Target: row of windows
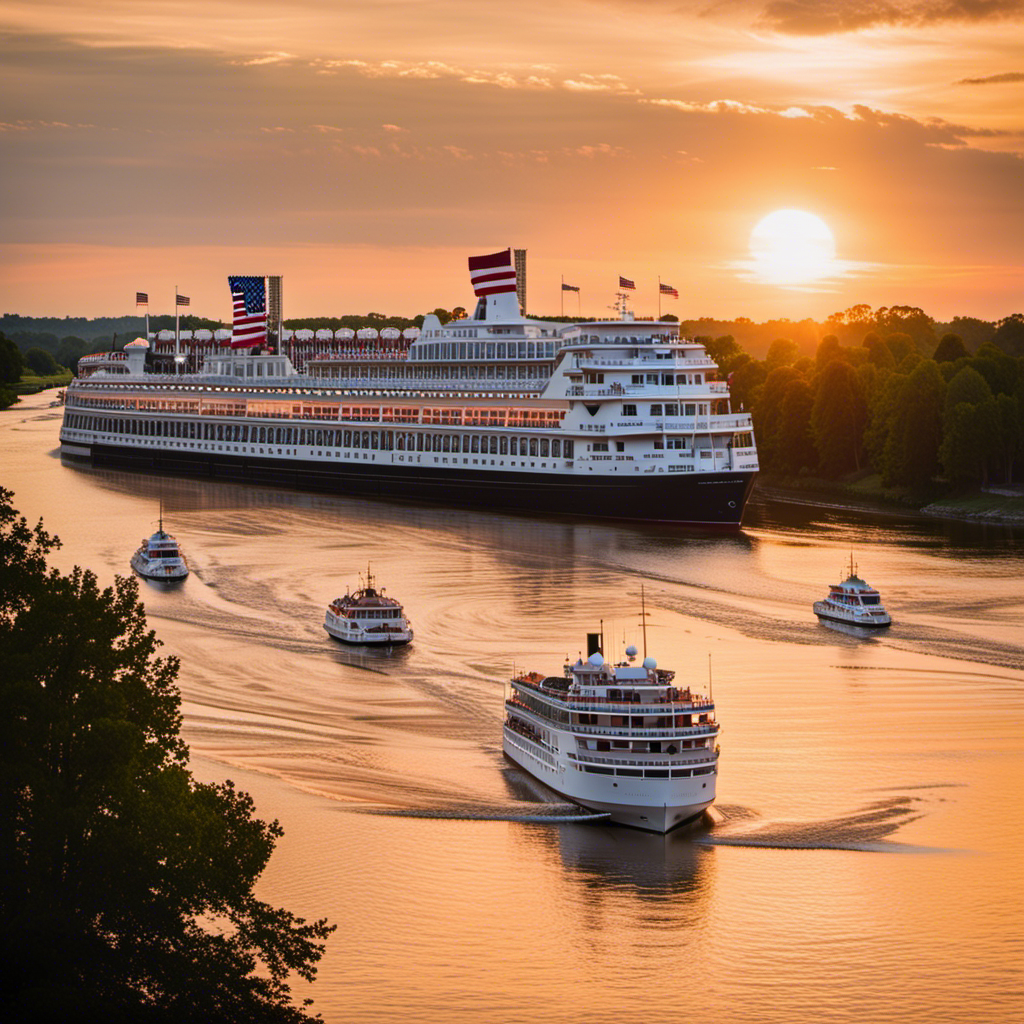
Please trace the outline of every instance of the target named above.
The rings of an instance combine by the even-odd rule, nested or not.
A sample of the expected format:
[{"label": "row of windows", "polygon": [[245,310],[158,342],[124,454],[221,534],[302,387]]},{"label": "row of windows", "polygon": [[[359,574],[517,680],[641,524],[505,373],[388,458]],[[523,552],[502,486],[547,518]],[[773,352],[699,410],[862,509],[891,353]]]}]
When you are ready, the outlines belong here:
[{"label": "row of windows", "polygon": [[463,342],[434,342],[416,346],[416,357],[424,359],[514,359],[553,358],[562,342],[548,341],[489,342]]},{"label": "row of windows", "polygon": [[649,374],[633,374],[631,380],[632,385],[659,385],[698,385],[702,384],[702,374],[647,373]]},{"label": "row of windows", "polygon": [[317,419],[331,421],[359,421],[495,427],[556,428],[566,415],[566,409],[531,409],[511,407],[449,406],[430,407],[387,405],[369,405],[294,403],[254,399],[244,402],[204,399],[201,408],[197,399],[191,403],[165,398],[131,398],[107,396],[80,396],[68,406],[90,408],[198,414],[219,416],[225,415],[291,419]]},{"label": "row of windows", "polygon": [[67,416],[69,428],[93,430],[106,433],[287,446],[336,447],[389,451],[444,452],[562,458],[573,458],[574,445],[571,439],[459,434],[442,434],[380,430],[323,429],[255,426],[203,422],[159,421],[96,417],[77,413]]}]

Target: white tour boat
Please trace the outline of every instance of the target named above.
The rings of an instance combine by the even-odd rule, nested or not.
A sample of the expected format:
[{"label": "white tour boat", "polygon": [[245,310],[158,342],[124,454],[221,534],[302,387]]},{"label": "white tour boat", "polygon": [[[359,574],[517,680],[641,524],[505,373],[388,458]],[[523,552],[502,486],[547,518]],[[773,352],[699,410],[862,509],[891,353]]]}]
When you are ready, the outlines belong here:
[{"label": "white tour boat", "polygon": [[[511,251],[470,259],[470,273],[478,300],[474,315],[442,324],[436,314],[425,315],[421,329],[340,328],[330,339],[300,338],[266,325],[264,344],[254,348],[250,337],[183,343],[190,351],[176,360],[170,341],[136,339],[119,351],[83,356],[67,393],[61,436],[61,457],[99,466],[237,480],[343,494],[418,500],[459,508],[489,508],[565,516],[654,521],[737,529],[759,466],[750,414],[733,406],[728,384],[700,342],[680,336],[679,322],[636,319],[620,290],[618,319],[569,323],[537,320],[521,315]],[[244,318],[236,321],[236,335],[249,328]]]},{"label": "white tour boat", "polygon": [[327,608],[324,626],[329,635],[341,641],[352,644],[395,646],[409,643],[413,638],[413,631],[400,603],[374,587],[374,578],[368,568],[366,584],[354,593],[348,593],[335,599]]},{"label": "white tour boat", "polygon": [[140,546],[132,556],[130,563],[133,570],[140,576],[148,580],[167,582],[177,582],[185,579],[189,573],[188,564],[175,538],[164,531],[161,512],[158,530],[148,538],[143,538]]},{"label": "white tour boat", "polygon": [[827,597],[823,600],[814,602],[813,609],[817,617],[852,625],[870,627],[885,627],[891,624],[891,618],[882,604],[879,592],[859,577],[851,555],[849,574],[843,582],[831,585]]},{"label": "white tour boat", "polygon": [[611,821],[663,834],[700,815],[715,800],[719,733],[712,698],[673,685],[674,672],[658,668],[655,658],[645,657],[641,665],[634,665],[636,647],[626,648],[627,660],[612,666],[598,650],[564,667],[563,675],[546,677],[532,671],[511,680],[511,694],[505,702],[504,755],[554,791],[592,811],[608,813]]}]

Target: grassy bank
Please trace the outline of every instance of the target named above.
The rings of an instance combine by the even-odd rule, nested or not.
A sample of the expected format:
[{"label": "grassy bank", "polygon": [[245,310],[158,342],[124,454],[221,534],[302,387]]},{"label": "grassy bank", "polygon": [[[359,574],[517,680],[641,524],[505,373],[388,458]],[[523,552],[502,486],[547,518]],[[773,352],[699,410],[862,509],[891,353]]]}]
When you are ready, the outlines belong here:
[{"label": "grassy bank", "polygon": [[41,377],[25,373],[19,382],[8,386],[18,394],[34,394],[49,388],[66,387],[72,379],[72,374],[69,369],[57,374]]},{"label": "grassy bank", "polygon": [[967,519],[1024,524],[1024,495],[1000,494],[979,491],[967,492],[953,492],[937,483],[926,490],[916,491],[903,487],[885,487],[878,474],[857,474],[834,481],[807,476],[789,477],[772,474],[760,474],[755,485],[756,491],[766,496],[814,504],[825,504],[894,512],[911,512],[943,518]]}]

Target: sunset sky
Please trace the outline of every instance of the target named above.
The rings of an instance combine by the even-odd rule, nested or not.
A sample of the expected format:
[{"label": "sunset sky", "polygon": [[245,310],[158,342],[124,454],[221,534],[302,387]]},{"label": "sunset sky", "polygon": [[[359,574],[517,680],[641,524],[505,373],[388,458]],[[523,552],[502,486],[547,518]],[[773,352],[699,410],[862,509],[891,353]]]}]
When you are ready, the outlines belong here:
[{"label": "sunset sky", "polygon": [[[378,312],[406,315],[473,302],[465,258],[508,246],[528,249],[530,313],[558,314],[561,278],[579,288],[583,315],[606,315],[620,273],[637,281],[636,313],[656,313],[658,277],[680,290],[661,307],[681,317],[821,317],[856,303],[917,305],[938,319],[964,314],[993,320],[1024,309],[1024,0],[521,0],[512,4],[443,0],[248,0],[7,1],[0,19],[1,313],[100,316],[134,312],[134,292],[148,291],[153,313],[172,311],[175,284],[192,299],[191,313],[229,319],[228,274],[284,274],[285,317]],[[828,229],[798,273],[772,272],[804,240],[776,237],[777,255],[751,252],[751,232],[765,216],[783,208],[815,215]],[[576,313],[576,295],[566,295],[566,313]]]}]

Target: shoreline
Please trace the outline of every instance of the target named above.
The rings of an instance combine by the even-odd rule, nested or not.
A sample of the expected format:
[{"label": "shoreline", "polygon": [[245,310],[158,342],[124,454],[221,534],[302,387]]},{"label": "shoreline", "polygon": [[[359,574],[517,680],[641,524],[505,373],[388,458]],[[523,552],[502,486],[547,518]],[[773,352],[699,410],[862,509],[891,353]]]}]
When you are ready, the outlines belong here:
[{"label": "shoreline", "polygon": [[854,491],[849,485],[837,484],[833,489],[824,484],[813,487],[793,487],[769,477],[758,476],[755,480],[752,496],[785,503],[921,519],[939,519],[975,523],[1024,527],[1024,495],[1016,496],[980,491],[968,496],[939,498],[922,505]]}]

